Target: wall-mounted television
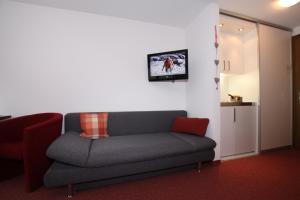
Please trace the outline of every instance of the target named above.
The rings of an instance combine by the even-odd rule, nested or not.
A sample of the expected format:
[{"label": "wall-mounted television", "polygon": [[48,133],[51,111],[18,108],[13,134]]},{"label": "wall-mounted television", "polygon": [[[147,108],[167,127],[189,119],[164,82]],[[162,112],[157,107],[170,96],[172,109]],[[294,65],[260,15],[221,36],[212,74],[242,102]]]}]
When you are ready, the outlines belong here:
[{"label": "wall-mounted television", "polygon": [[148,56],[148,77],[149,81],[162,81],[171,80],[188,79],[188,50],[186,49],[182,49],[184,50],[180,50],[165,52],[150,54]]}]

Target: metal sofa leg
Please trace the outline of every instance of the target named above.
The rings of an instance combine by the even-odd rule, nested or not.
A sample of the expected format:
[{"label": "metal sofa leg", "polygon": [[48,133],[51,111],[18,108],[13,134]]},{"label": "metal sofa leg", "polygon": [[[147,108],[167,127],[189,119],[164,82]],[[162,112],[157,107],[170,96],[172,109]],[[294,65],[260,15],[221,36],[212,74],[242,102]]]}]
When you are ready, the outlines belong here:
[{"label": "metal sofa leg", "polygon": [[200,173],[202,164],[201,160],[200,162],[199,160],[197,168],[198,172],[199,173]]},{"label": "metal sofa leg", "polygon": [[72,186],[72,184],[68,184],[68,192],[67,196],[68,198],[72,198],[74,194],[73,184]]}]

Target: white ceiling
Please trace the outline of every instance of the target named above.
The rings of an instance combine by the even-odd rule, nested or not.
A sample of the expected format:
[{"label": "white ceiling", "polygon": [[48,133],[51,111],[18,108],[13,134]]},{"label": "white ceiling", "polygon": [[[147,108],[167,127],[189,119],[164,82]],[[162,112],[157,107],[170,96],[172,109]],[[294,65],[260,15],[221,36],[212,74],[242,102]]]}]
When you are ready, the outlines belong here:
[{"label": "white ceiling", "polygon": [[98,14],[131,19],[160,24],[179,27],[184,27],[197,15],[204,5],[215,0],[13,0],[15,1],[34,4],[53,7],[72,10],[94,13]]},{"label": "white ceiling", "polygon": [[289,8],[280,8],[275,0],[217,0],[219,4],[221,9],[238,13],[245,15],[262,20],[283,26],[289,27],[290,28],[294,28],[300,25],[300,3],[296,4],[296,5]]},{"label": "white ceiling", "polygon": [[73,10],[93,13],[137,20],[179,27],[185,27],[191,19],[192,20],[203,7],[206,3],[217,1],[220,5],[221,9],[238,13],[262,20],[291,28],[293,28],[300,25],[300,3],[292,7],[283,9],[275,6],[275,0],[13,0],[20,2],[29,3],[53,7]]}]

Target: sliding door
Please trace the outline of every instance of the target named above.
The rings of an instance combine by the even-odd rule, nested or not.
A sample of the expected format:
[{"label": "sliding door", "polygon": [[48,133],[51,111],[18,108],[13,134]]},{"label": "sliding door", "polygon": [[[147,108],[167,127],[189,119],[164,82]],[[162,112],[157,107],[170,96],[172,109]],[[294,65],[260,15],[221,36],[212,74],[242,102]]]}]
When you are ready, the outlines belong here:
[{"label": "sliding door", "polygon": [[260,136],[261,134],[260,143],[261,150],[265,150],[287,146],[291,145],[292,141],[292,133],[291,128],[292,122],[292,104],[291,97],[292,93],[291,86],[291,34],[290,32],[263,25],[259,25],[259,37],[260,43],[259,47],[260,57],[260,103],[261,113]]}]

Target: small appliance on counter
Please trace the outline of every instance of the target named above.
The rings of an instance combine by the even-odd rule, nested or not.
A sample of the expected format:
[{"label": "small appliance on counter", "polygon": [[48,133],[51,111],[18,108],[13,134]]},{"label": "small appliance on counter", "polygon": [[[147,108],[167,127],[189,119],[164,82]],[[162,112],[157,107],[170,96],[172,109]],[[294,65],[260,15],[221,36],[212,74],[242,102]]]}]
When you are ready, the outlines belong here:
[{"label": "small appliance on counter", "polygon": [[230,101],[233,102],[242,102],[243,101],[241,96],[228,94],[229,97],[230,95]]}]

